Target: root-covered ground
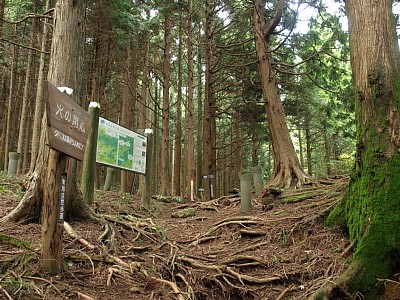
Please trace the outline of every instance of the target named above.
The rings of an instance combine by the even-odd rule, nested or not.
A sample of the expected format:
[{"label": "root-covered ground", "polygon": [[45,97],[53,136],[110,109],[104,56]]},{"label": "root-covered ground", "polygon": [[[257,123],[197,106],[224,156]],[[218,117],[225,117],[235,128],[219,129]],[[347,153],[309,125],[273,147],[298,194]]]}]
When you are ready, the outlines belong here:
[{"label": "root-covered ground", "polygon": [[[338,228],[329,228],[324,225],[324,218],[330,209],[340,198],[347,185],[347,178],[323,179],[300,190],[287,190],[272,199],[253,199],[253,209],[247,213],[240,213],[240,195],[233,195],[224,197],[208,202],[185,202],[178,199],[152,199],[152,209],[148,211],[141,208],[139,198],[124,197],[116,192],[96,192],[94,208],[97,214],[103,216],[103,221],[98,223],[74,221],[64,224],[63,251],[63,272],[55,277],[45,274],[40,268],[41,224],[0,225],[0,299],[174,299],[276,299],[308,299],[312,293],[328,282],[334,281],[347,266],[347,261],[353,252],[348,239]],[[0,177],[0,218],[8,213],[20,200],[22,181]]]}]

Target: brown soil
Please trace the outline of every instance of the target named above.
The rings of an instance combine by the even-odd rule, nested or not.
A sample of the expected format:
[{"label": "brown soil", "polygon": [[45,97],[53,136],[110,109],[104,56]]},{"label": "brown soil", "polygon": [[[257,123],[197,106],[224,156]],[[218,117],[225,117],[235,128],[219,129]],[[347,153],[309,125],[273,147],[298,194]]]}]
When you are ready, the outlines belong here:
[{"label": "brown soil", "polygon": [[[40,266],[41,224],[1,225],[0,230],[0,299],[180,299],[308,299],[310,295],[324,285],[334,281],[347,266],[346,261],[351,254],[348,238],[338,229],[324,226],[323,220],[329,210],[339,199],[347,184],[347,180],[343,178],[318,183],[300,190],[287,190],[273,200],[253,199],[254,206],[249,213],[240,213],[240,196],[232,195],[208,202],[194,202],[178,203],[152,199],[152,209],[148,211],[141,208],[139,197],[122,197],[119,193],[97,191],[94,206],[96,213],[103,215],[105,221],[97,223],[74,221],[68,222],[79,236],[89,242],[89,246],[63,232],[63,272],[55,277],[44,273]],[[20,201],[22,183],[15,179],[0,178],[0,218],[8,213]],[[178,211],[189,212],[186,218],[171,217]],[[10,236],[16,239],[5,238]]]}]

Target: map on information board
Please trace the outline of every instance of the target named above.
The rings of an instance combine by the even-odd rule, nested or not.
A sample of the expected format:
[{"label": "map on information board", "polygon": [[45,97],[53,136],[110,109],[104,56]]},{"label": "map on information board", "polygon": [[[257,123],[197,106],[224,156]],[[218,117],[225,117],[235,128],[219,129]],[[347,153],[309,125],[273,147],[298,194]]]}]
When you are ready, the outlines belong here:
[{"label": "map on information board", "polygon": [[96,161],[99,163],[140,173],[145,174],[146,166],[146,153],[147,139],[146,137],[105,119],[100,117],[99,121],[98,138]]}]

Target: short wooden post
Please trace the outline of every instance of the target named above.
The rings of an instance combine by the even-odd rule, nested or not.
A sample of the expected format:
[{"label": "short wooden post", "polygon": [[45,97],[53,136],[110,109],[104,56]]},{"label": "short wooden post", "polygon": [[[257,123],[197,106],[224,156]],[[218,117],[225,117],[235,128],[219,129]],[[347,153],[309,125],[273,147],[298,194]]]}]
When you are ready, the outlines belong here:
[{"label": "short wooden post", "polygon": [[252,174],[247,172],[243,173],[240,177],[240,186],[241,206],[241,212],[247,212],[251,209],[252,205],[251,200],[251,184]]},{"label": "short wooden post", "polygon": [[95,102],[91,102],[89,106],[89,113],[91,117],[91,122],[92,126],[90,128],[86,145],[83,161],[81,180],[81,189],[84,201],[90,205],[93,203],[94,195],[95,170],[96,166],[96,156],[98,133],[98,127],[99,121],[100,107],[99,103]]},{"label": "short wooden post", "polygon": [[42,227],[42,245],[41,264],[44,271],[54,275],[61,273],[62,259],[62,242],[64,215],[64,208],[63,210],[65,195],[66,175],[65,171],[66,157],[67,156],[53,149],[50,149],[46,180],[44,191]]},{"label": "short wooden post", "polygon": [[261,168],[260,166],[256,166],[254,167],[253,168],[253,173],[254,187],[255,193],[257,196],[261,195],[262,190],[263,186],[263,182],[261,174]]},{"label": "short wooden post", "polygon": [[115,169],[111,167],[107,167],[107,170],[105,182],[103,189],[103,191],[110,191],[111,189],[113,177],[115,170]]},{"label": "short wooden post", "polygon": [[147,137],[146,154],[146,169],[143,184],[144,182],[144,187],[142,195],[142,205],[147,208],[150,208],[151,200],[151,176],[152,171],[151,167],[153,143],[152,138],[153,140],[153,134],[151,133],[144,133]]},{"label": "short wooden post", "polygon": [[20,158],[20,153],[16,152],[9,152],[8,154],[9,158],[8,169],[8,174],[11,175],[15,175],[17,172],[18,162]]}]

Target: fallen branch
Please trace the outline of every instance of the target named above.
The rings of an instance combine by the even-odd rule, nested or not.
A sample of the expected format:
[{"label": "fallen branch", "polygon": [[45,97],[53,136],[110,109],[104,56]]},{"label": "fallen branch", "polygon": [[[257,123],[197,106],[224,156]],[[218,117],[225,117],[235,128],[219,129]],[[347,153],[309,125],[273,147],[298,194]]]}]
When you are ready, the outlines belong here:
[{"label": "fallen branch", "polygon": [[78,299],[93,300],[95,300],[95,298],[93,298],[87,295],[77,291],[76,292]]},{"label": "fallen branch", "polygon": [[79,242],[85,246],[91,249],[95,249],[95,246],[83,238],[74,230],[70,224],[64,221],[64,228],[69,236],[73,239],[77,240]]},{"label": "fallen branch", "polygon": [[283,290],[275,300],[279,300],[283,299],[283,298],[287,292],[288,292],[292,289],[293,285],[290,285],[290,286]]},{"label": "fallen branch", "polygon": [[13,300],[13,299],[8,293],[4,288],[3,290],[3,288],[0,284],[0,291],[2,291],[4,293],[8,300]]},{"label": "fallen branch", "polygon": [[276,281],[281,280],[281,277],[277,276],[269,277],[263,277],[259,278],[247,275],[242,274],[235,272],[232,268],[228,267],[226,269],[228,272],[234,276],[244,285],[243,281],[246,281],[252,283],[259,284],[263,284],[272,282]]}]

